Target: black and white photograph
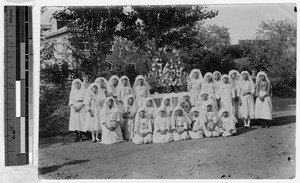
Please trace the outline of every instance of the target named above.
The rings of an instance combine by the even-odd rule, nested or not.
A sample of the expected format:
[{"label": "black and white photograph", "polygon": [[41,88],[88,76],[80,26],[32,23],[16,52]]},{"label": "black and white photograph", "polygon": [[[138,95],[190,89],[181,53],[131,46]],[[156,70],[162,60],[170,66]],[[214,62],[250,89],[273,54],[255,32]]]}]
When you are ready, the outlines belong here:
[{"label": "black and white photograph", "polygon": [[296,175],[296,75],[297,5],[285,3],[277,4],[226,4],[148,5],[98,6],[73,6],[70,2],[70,6],[43,6],[40,10],[40,36],[40,53],[40,70],[38,174],[40,179],[233,179],[294,179]]}]

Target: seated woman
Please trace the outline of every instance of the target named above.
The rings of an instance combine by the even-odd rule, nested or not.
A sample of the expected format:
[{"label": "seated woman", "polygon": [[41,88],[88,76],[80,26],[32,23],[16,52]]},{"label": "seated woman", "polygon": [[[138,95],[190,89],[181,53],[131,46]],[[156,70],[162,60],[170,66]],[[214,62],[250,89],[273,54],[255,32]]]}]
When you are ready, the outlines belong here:
[{"label": "seated woman", "polygon": [[206,119],[204,115],[200,109],[196,107],[194,107],[190,110],[191,126],[191,131],[190,129],[189,134],[193,140],[194,139],[204,138],[204,132]]},{"label": "seated woman", "polygon": [[162,108],[163,106],[166,111],[166,115],[169,117],[173,116],[172,115],[173,108],[173,104],[171,98],[171,96],[169,95],[167,95],[163,97],[161,104]]},{"label": "seated woman", "polygon": [[213,104],[211,103],[209,104],[207,104],[207,109],[205,113],[206,120],[205,125],[204,133],[206,137],[215,137],[220,136],[220,134],[219,129],[217,123],[217,113],[215,109],[213,108]]},{"label": "seated woman", "polygon": [[126,103],[124,103],[124,106],[122,111],[123,121],[123,125],[121,125],[123,129],[123,136],[126,141],[132,140],[134,132],[134,120],[137,110],[135,102],[134,95],[131,94],[126,97],[127,99]]},{"label": "seated woman", "polygon": [[132,139],[132,141],[136,144],[145,144],[152,143],[152,126],[151,121],[148,116],[145,108],[141,107],[137,112],[135,119],[134,135]]},{"label": "seated woman", "polygon": [[174,111],[171,118],[171,122],[174,141],[185,140],[191,139],[188,133],[188,125],[190,120],[189,118],[184,111],[180,106],[177,106]]},{"label": "seated woman", "polygon": [[166,117],[166,112],[164,108],[162,107],[161,107],[157,109],[157,112],[154,124],[153,141],[153,143],[162,143],[169,142],[173,140],[173,137],[171,133],[171,124],[170,119],[167,115]]},{"label": "seated woman", "polygon": [[230,113],[230,110],[223,108],[218,112],[219,119],[218,123],[219,131],[224,137],[229,136],[236,134],[236,129],[235,125],[237,122],[236,118],[235,117],[231,111]]},{"label": "seated woman", "polygon": [[106,144],[112,144],[122,142],[124,141],[121,129],[119,122],[120,122],[120,117],[119,110],[115,107],[117,107],[117,105],[113,97],[108,97],[105,102],[100,114],[100,118],[102,127],[102,139],[101,143]]},{"label": "seated woman", "polygon": [[181,106],[187,114],[189,114],[192,107],[192,105],[190,101],[190,96],[188,94],[184,94],[179,98],[178,103],[177,105]]},{"label": "seated woman", "polygon": [[143,106],[146,110],[146,112],[149,116],[152,123],[153,124],[154,124],[155,116],[157,108],[157,107],[154,100],[152,99],[154,98],[149,97],[145,99],[144,106]]}]

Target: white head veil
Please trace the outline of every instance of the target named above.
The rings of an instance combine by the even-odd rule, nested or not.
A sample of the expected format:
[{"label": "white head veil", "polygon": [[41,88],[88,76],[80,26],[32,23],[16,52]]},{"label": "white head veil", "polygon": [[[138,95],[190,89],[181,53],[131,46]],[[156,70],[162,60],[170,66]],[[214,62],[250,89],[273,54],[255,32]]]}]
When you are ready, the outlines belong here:
[{"label": "white head veil", "polygon": [[248,80],[251,81],[251,82],[254,86],[254,83],[248,71],[242,71],[240,77],[241,75],[239,82],[240,84],[244,79],[243,78],[243,74],[247,74],[248,76]]},{"label": "white head veil", "polygon": [[[85,90],[83,84],[80,79],[74,79],[72,82],[70,94],[69,99],[69,105],[71,105],[73,96],[74,96],[75,92],[85,92]],[[80,83],[81,84],[81,88],[78,90],[77,90],[75,85],[76,83]]]},{"label": "white head veil", "polygon": [[189,79],[192,81],[196,79],[193,77],[193,75],[196,71],[197,72],[199,76],[198,80],[202,81],[203,79],[203,77],[201,71],[198,69],[194,69],[190,72],[189,77]]},{"label": "white head veil", "polygon": [[[108,81],[103,77],[99,77],[95,79],[94,83],[97,83],[97,85],[99,81],[102,80],[104,81],[104,84],[107,89],[108,87]],[[100,88],[100,85],[99,86]]]},{"label": "white head veil", "polygon": [[[160,111],[164,111],[165,113],[166,114],[166,111],[164,107],[162,106],[160,106],[160,107],[156,109],[156,116],[159,116],[160,117],[159,113]],[[164,116],[167,117],[166,115]]]},{"label": "white head veil", "polygon": [[116,79],[117,79],[118,83],[117,87],[116,85],[117,88],[119,84],[119,77],[116,75],[112,75],[114,76],[111,76],[108,82],[110,86],[113,86],[113,80]]},{"label": "white head veil", "polygon": [[145,111],[145,118],[151,119],[149,117],[149,113],[148,115],[147,111],[145,107],[140,107],[137,111],[135,118],[135,124],[137,124],[140,120],[141,118],[139,113],[142,111]]},{"label": "white head veil", "polygon": [[268,82],[271,87],[271,84],[269,78],[268,78],[266,73],[263,71],[261,71],[257,74],[256,79],[256,85],[258,85],[258,83],[259,83],[261,79],[260,78],[261,75],[265,76],[266,81]]},{"label": "white head veil", "polygon": [[143,81],[143,85],[146,86],[150,91],[150,87],[148,83],[144,77],[145,76],[140,75],[136,77],[135,80],[133,87],[134,89],[138,84],[138,80],[142,79]]},{"label": "white head veil", "polygon": [[187,96],[190,98],[190,95],[187,93],[183,93],[179,95],[177,105],[176,106],[178,106],[179,105],[180,107],[182,102],[183,104],[184,100],[185,102],[184,97]]},{"label": "white head veil", "polygon": [[[108,99],[107,97],[100,113],[100,117],[101,121],[105,121],[106,120],[106,116],[110,113],[109,112],[113,111],[114,112],[118,112],[119,110],[117,109],[117,105],[113,97],[108,97]],[[109,100],[112,100],[113,101],[113,105],[111,109],[109,108],[108,103]]]},{"label": "white head veil", "polygon": [[212,81],[210,82],[214,83],[215,81],[212,73],[211,72],[207,72],[204,76],[202,83],[205,84],[209,83],[207,82],[207,78],[209,75],[212,79]]},{"label": "white head veil", "polygon": [[172,111],[174,108],[173,102],[172,101],[172,97],[169,95],[165,95],[162,100],[161,105],[161,106],[166,107],[164,103],[165,100],[169,99],[170,101],[170,106]]},{"label": "white head veil", "polygon": [[130,94],[129,96],[128,94],[127,101],[124,101],[125,112],[126,111],[127,111],[129,106],[128,101],[129,98],[133,98],[134,100],[132,107],[134,112],[134,114],[137,110],[137,108],[135,98],[133,94]]},{"label": "white head veil", "polygon": [[226,83],[232,85],[232,83],[229,76],[227,74],[223,74],[221,78],[221,85],[225,85],[224,81],[223,80],[224,78],[228,78],[228,83]]},{"label": "white head veil", "polygon": [[122,83],[123,78],[124,79],[127,79],[128,81],[128,85],[131,89],[131,84],[129,78],[128,77],[124,75],[125,76],[123,76],[120,78],[118,83],[120,84],[118,84],[120,89],[123,87],[124,87]]},{"label": "white head veil", "polygon": [[228,118],[229,118],[235,123],[237,123],[237,120],[234,115],[232,111],[228,110],[228,109],[223,107],[223,108],[220,109],[218,113],[218,121],[222,118],[222,114],[225,112],[228,112],[228,116],[229,114]]},{"label": "white head veil", "polygon": [[180,110],[182,113],[182,117],[183,115],[186,119],[188,124],[190,123],[190,119],[184,110],[181,106],[177,106],[173,111],[171,118],[171,122],[174,126],[175,124],[175,119],[176,111]]},{"label": "white head veil", "polygon": [[199,113],[199,117],[203,119],[205,121],[206,121],[206,117],[204,115],[202,111],[199,107],[192,107],[190,111],[190,115],[189,113],[191,119],[193,114],[192,113],[196,111]]},{"label": "white head veil", "polygon": [[239,81],[241,76],[239,72],[236,70],[230,70],[228,76],[229,74],[229,78],[232,84],[233,82],[231,75],[234,73],[236,73],[236,80]]},{"label": "white head veil", "polygon": [[[93,93],[92,89],[95,85],[97,87],[98,91],[97,98],[105,99],[106,97],[105,93],[104,92],[100,87],[99,84],[95,83],[91,83],[93,84],[90,84],[86,91],[85,98],[84,97],[84,102],[87,106],[90,101],[91,97],[94,97],[95,94]],[[101,106],[103,105],[102,103]]]},{"label": "white head veil", "polygon": [[214,71],[213,74],[213,76],[219,75],[221,80],[222,74],[218,71]]},{"label": "white head veil", "polygon": [[144,107],[147,108],[147,103],[150,99],[152,102],[152,106],[150,107],[155,107],[153,108],[157,109],[157,106],[153,98],[151,97],[149,97],[145,99],[144,102]]}]

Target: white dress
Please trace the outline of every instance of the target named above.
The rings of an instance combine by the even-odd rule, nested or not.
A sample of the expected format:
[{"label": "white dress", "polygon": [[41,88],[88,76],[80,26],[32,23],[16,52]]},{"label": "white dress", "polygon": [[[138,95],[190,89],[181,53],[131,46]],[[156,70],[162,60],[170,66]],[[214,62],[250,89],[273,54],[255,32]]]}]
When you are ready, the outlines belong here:
[{"label": "white dress", "polygon": [[148,97],[149,93],[149,92],[148,88],[144,85],[140,86],[141,85],[137,85],[134,89],[136,97],[136,102],[137,108],[139,108],[143,106],[144,104],[145,99]]},{"label": "white dress", "polygon": [[234,85],[228,84],[222,84],[222,86],[221,84],[219,88],[220,94],[220,99],[221,97],[220,104],[220,108],[225,108],[231,111],[232,112],[234,112],[234,102],[231,101],[235,98],[235,90],[233,86]]},{"label": "white dress", "polygon": [[206,129],[205,127],[204,133],[206,137],[215,137],[220,135],[219,129],[217,125],[216,126],[217,120],[217,113],[215,112],[207,112],[205,113],[206,119],[207,122],[205,123]]},{"label": "white dress", "polygon": [[[242,104],[240,107],[240,115],[242,118],[246,118],[251,117],[249,118],[254,119],[255,111],[254,107],[254,103],[253,96],[255,91],[255,87],[253,82],[249,80],[244,81],[244,80],[240,82],[239,88],[240,98],[242,102]],[[249,92],[252,94],[248,94],[244,96],[243,95],[244,92]]]},{"label": "white dress", "polygon": [[[202,119],[200,116],[196,117],[192,116],[191,119],[193,122],[194,120],[193,126],[191,131],[189,131],[189,134],[192,139],[197,139],[205,137],[204,136],[205,122],[204,120],[206,119]],[[197,132],[194,132],[195,131]]]},{"label": "white dress", "polygon": [[131,87],[129,86],[125,86],[127,87],[122,86],[118,92],[119,92],[118,97],[118,99],[123,101],[123,103],[126,103],[129,95],[133,94],[133,91]]},{"label": "white dress", "polygon": [[[128,141],[131,140],[132,140],[134,132],[134,124],[136,112],[135,106],[133,105],[130,106],[126,106],[126,109],[122,112],[127,114],[127,118],[125,119],[124,120],[124,131],[123,135],[124,139]],[[131,116],[131,118],[128,117]]]},{"label": "white dress", "polygon": [[[140,118],[140,120],[136,121],[134,132],[135,131],[134,137],[133,135],[132,141],[136,144],[144,144],[151,143],[152,141],[152,125],[150,119],[146,118]],[[141,137],[138,133],[142,134],[145,133],[150,133],[145,136],[146,137]]]},{"label": "white dress", "polygon": [[220,79],[219,81],[215,81],[215,87],[216,85],[215,90],[216,99],[220,99],[220,93],[221,95],[220,91],[221,93],[220,88],[222,84],[222,82]]},{"label": "white dress", "polygon": [[261,82],[260,84],[259,82],[258,95],[261,96],[266,96],[264,95],[268,94],[264,99],[264,101],[261,101],[258,96],[256,99],[255,108],[255,118],[257,119],[261,119],[272,120],[272,103],[270,95],[269,97],[269,92],[267,90],[265,91],[262,90],[261,87],[266,87],[260,85],[265,85],[268,83],[264,82],[266,83]]},{"label": "white dress", "polygon": [[[171,125],[170,118],[168,117],[163,117],[159,116],[157,117],[156,118],[154,124],[153,141],[153,143],[162,143],[169,142],[173,140],[173,137],[170,131],[171,129]],[[169,130],[166,134],[162,134],[156,131],[158,131],[158,130],[162,131],[167,130],[165,129]]]},{"label": "white dress", "polygon": [[189,97],[190,95],[190,101],[193,106],[196,106],[200,96],[201,85],[201,81],[199,79],[197,80],[192,80],[190,84],[191,90],[190,88],[189,95],[190,93]]},{"label": "white dress", "polygon": [[[79,112],[75,112],[72,107],[70,112],[69,127],[69,131],[85,131],[84,129],[85,125],[85,121],[86,113],[85,106],[83,106]],[[77,90],[79,91],[74,91],[74,92],[70,97],[69,101],[69,105],[73,105],[77,108],[85,104],[83,103],[85,92],[82,90]]]},{"label": "white dress", "polygon": [[[221,118],[219,121],[219,124],[218,124],[220,132],[222,133],[222,136],[230,136],[235,133],[236,133],[236,131],[235,122],[231,119],[233,118],[227,117],[228,118],[222,117]],[[225,130],[225,131],[221,128],[222,126]],[[231,133],[228,131],[232,130],[232,132]]]},{"label": "white dress", "polygon": [[[175,116],[174,124],[172,124],[172,129],[174,129],[173,135],[174,141],[185,140],[191,139],[190,138],[190,137],[187,131],[188,129],[188,118],[187,120],[185,116],[177,116],[176,118]],[[179,133],[177,132],[182,132],[184,133]]]},{"label": "white dress", "polygon": [[216,102],[216,84],[212,82],[206,83],[208,82],[203,82],[201,89],[202,90],[207,92],[210,97],[211,97],[215,104]]},{"label": "white dress", "polygon": [[[87,96],[86,111],[86,118],[85,131],[97,131],[101,130],[100,114],[101,110],[101,103],[103,100],[104,99],[98,96],[100,95],[96,94],[93,94],[93,93],[89,96]],[[88,110],[92,111],[93,115],[93,117],[91,117],[89,112],[88,111]]]},{"label": "white dress", "polygon": [[120,115],[111,115],[111,113],[114,113],[118,111],[118,110],[113,108],[111,109],[108,108],[104,113],[102,110],[101,115],[102,135],[101,143],[106,144],[112,144],[122,142],[124,141],[120,125],[117,125],[117,128],[113,130],[108,130],[104,125],[104,123],[108,124],[108,126],[110,126],[109,124],[111,120],[115,120],[110,118],[113,116],[117,118],[115,119],[118,121],[120,121]]}]

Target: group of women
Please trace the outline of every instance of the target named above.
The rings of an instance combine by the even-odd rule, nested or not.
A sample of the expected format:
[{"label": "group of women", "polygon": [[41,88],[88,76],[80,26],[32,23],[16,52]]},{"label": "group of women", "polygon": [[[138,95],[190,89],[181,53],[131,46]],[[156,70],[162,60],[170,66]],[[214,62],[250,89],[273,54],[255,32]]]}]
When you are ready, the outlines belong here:
[{"label": "group of women", "polygon": [[[83,82],[79,79],[73,79],[69,102],[71,109],[70,115],[69,130],[76,132],[76,140],[81,142],[82,138],[81,132],[91,131],[92,137],[92,141],[107,144],[111,144],[126,141],[132,141],[137,144],[156,143],[162,143],[173,141],[186,140],[192,138],[198,139],[198,138],[234,135],[236,131],[237,118],[243,119],[244,127],[250,127],[250,123],[253,118],[268,120],[272,119],[271,87],[270,82],[265,72],[259,72],[256,77],[256,83],[255,84],[247,71],[239,72],[235,70],[231,70],[228,74],[222,74],[217,71],[213,73],[209,72],[202,77],[200,69],[193,69],[189,75],[188,92],[181,95],[175,103],[172,94],[165,94],[159,107],[149,93],[150,86],[142,75],[137,76],[132,87],[129,78],[126,76],[119,77],[114,74],[108,81],[102,77],[97,78],[94,83],[88,84],[88,76],[83,76]],[[264,120],[262,126],[266,125]]]}]

